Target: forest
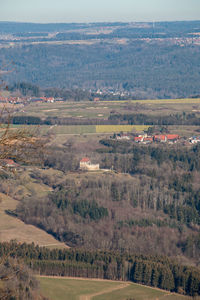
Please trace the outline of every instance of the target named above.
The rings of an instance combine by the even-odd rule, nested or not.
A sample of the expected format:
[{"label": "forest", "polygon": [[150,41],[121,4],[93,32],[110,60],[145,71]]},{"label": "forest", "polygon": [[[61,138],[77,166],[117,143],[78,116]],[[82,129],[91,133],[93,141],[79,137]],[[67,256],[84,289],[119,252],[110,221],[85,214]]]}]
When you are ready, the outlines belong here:
[{"label": "forest", "polygon": [[[34,194],[23,198],[19,195],[20,202],[16,210],[7,212],[20,218],[26,223],[35,225],[51,234],[59,240],[73,247],[82,247],[90,249],[101,249],[137,252],[145,254],[163,253],[164,255],[173,256],[180,255],[198,264],[200,252],[200,238],[198,230],[200,223],[199,163],[200,149],[199,144],[189,148],[179,145],[139,145],[128,142],[122,142],[104,139],[100,141],[99,145],[95,151],[102,168],[114,170],[109,173],[90,174],[80,173],[78,157],[73,143],[67,151],[58,147],[49,148],[44,163],[45,168],[53,168],[67,173],[63,179],[41,174],[39,170],[32,171],[30,175],[35,182],[46,184],[53,190],[48,195],[35,198]],[[1,179],[1,190],[5,185],[6,178]],[[13,186],[9,190],[12,196]]]},{"label": "forest", "polygon": [[[1,144],[2,159],[13,160],[16,169],[8,166],[0,168],[0,203],[2,207],[2,215],[41,230],[62,245],[62,249],[50,249],[21,241],[0,242],[0,293],[6,297],[11,295],[17,299],[33,299],[39,292],[38,283],[32,272],[43,275],[68,276],[130,281],[194,297],[200,294],[200,144],[193,145],[188,141],[190,134],[199,134],[200,119],[199,114],[199,65],[200,57],[198,35],[200,28],[200,22],[126,23],[68,24],[20,24],[2,22],[0,30],[0,65],[8,61],[12,66],[12,72],[4,73],[6,85],[3,94],[24,97],[24,103],[18,105],[11,118],[9,109],[2,118],[3,124],[9,123],[6,138]],[[185,139],[173,144],[166,143],[138,144],[130,140],[116,140],[116,136],[123,133],[110,133],[74,134],[63,131],[55,132],[59,125],[152,125],[143,133],[176,132]],[[187,102],[159,104],[147,102],[124,101],[103,103],[101,100],[153,99],[191,97]],[[84,156],[90,157],[92,162],[99,163],[101,169],[96,172],[85,172],[80,170],[79,163]],[[60,98],[62,103],[31,103],[29,98],[42,96]],[[132,138],[142,132],[134,129],[130,134]],[[35,134],[29,133],[29,128],[36,128]],[[16,274],[13,282],[8,274]],[[95,96],[99,98],[96,105],[93,101]],[[6,208],[7,201],[12,204]],[[18,140],[17,131],[21,134]]]},{"label": "forest", "polygon": [[[19,24],[14,28],[15,23],[1,23],[1,34],[13,34],[13,40],[4,40],[0,41],[2,45],[0,52],[0,64],[3,65],[5,61],[14,64],[14,71],[5,78],[8,83],[16,83],[16,73],[19,82],[23,81],[38,85],[44,88],[58,87],[64,89],[77,89],[96,90],[101,89],[127,91],[131,93],[132,97],[141,98],[173,98],[200,95],[198,82],[199,74],[199,46],[198,35],[200,24],[196,22],[162,22],[154,24],[150,23],[142,24],[138,23],[130,24],[125,23],[109,24],[105,23],[97,24],[74,24],[31,24],[27,25]],[[50,39],[44,34],[59,32]],[[109,29],[109,33],[101,33],[102,28]],[[5,48],[9,42],[13,42],[14,46]],[[82,40],[86,43],[73,43]],[[27,33],[27,28],[33,29]],[[98,32],[97,36],[93,32]],[[28,40],[25,39],[28,34]]]},{"label": "forest", "polygon": [[14,258],[23,259],[27,266],[43,275],[65,276],[93,278],[130,281],[151,286],[192,296],[196,296],[200,294],[200,287],[199,283],[200,279],[200,273],[198,269],[179,265],[174,261],[162,256],[138,255],[124,252],[92,251],[76,249],[58,250],[59,249],[50,250],[36,246],[33,243],[28,245],[24,243],[20,245],[15,242],[9,243],[0,243],[0,257],[8,255]]}]

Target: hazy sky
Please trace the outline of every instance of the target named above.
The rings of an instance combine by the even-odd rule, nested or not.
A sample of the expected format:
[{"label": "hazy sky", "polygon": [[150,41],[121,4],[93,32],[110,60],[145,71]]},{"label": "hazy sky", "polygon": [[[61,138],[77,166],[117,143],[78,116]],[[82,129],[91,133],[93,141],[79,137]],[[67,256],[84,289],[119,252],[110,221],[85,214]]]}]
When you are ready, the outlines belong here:
[{"label": "hazy sky", "polygon": [[200,20],[200,0],[0,0],[0,21],[15,21],[38,22],[77,22],[122,21],[135,21],[180,20]]}]

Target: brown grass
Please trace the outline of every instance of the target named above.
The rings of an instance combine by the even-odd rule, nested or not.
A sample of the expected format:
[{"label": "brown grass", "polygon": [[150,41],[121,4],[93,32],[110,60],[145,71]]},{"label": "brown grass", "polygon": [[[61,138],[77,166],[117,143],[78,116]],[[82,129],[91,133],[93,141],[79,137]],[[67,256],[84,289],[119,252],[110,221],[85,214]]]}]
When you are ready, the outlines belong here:
[{"label": "brown grass", "polygon": [[6,214],[5,211],[9,209],[12,210],[16,208],[18,202],[12,198],[4,194],[0,193],[0,240],[1,242],[5,241],[16,240],[19,242],[34,243],[40,246],[47,246],[57,248],[65,248],[66,245],[56,240],[50,235],[46,233],[46,232],[31,225],[27,225],[20,220],[16,218]]}]

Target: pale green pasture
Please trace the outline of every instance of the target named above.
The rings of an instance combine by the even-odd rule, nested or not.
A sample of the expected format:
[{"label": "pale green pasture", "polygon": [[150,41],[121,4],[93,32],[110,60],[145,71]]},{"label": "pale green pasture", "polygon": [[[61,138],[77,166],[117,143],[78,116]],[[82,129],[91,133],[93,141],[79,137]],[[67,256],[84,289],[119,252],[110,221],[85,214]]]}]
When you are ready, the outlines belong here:
[{"label": "pale green pasture", "polygon": [[44,295],[52,300],[79,300],[80,295],[86,295],[95,293],[100,292],[106,289],[119,286],[118,282],[101,281],[87,280],[74,279],[58,278],[49,278],[41,277],[39,278],[42,294]]},{"label": "pale green pasture", "polygon": [[159,290],[144,286],[131,283],[128,287],[114,291],[110,293],[107,293],[94,297],[93,300],[124,300],[128,299],[141,300],[148,300],[152,299],[161,300],[167,299],[171,300],[175,299],[180,300],[188,300],[192,298],[188,297],[185,297],[177,294],[173,294],[166,291]]},{"label": "pale green pasture", "polygon": [[[171,293],[167,291],[156,289],[149,287],[132,283],[121,282],[105,281],[92,280],[86,279],[82,280],[77,278],[78,279],[61,278],[63,277],[57,278],[38,277],[40,283],[42,294],[52,300],[77,300],[81,299],[102,300],[124,300],[128,299],[141,300],[162,300],[166,299],[173,300],[189,300],[193,298]],[[127,284],[129,286],[123,286]],[[82,296],[88,296],[88,298]]]},{"label": "pale green pasture", "polygon": [[174,99],[142,100],[114,101],[107,101],[93,102],[89,101],[79,102],[68,102],[42,103],[33,103],[28,105],[24,107],[21,111],[17,112],[17,115],[28,115],[37,116],[41,118],[54,117],[62,118],[69,117],[96,119],[108,118],[111,111],[115,113],[143,113],[164,115],[172,113],[191,112],[200,112],[200,99],[192,99]]}]

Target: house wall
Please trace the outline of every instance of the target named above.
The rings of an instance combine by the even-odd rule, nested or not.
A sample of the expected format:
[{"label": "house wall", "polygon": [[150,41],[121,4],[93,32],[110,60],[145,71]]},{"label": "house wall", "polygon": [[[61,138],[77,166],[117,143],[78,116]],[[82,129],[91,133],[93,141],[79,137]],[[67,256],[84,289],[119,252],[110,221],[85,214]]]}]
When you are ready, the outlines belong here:
[{"label": "house wall", "polygon": [[100,169],[99,164],[92,164],[87,166],[87,170],[92,171],[99,170]]},{"label": "house wall", "polygon": [[100,168],[99,164],[92,164],[84,163],[80,163],[80,169],[84,170],[91,171],[99,170]]}]

